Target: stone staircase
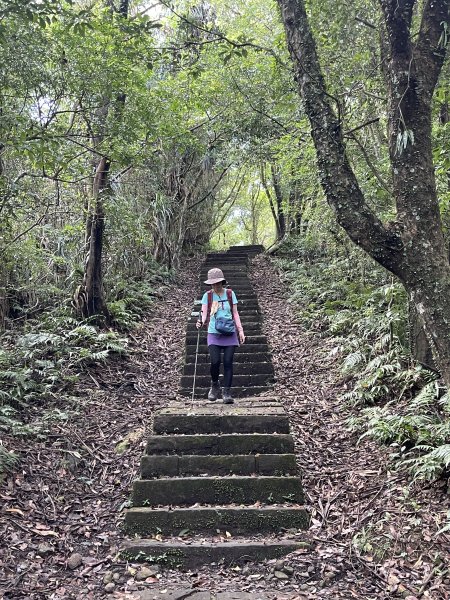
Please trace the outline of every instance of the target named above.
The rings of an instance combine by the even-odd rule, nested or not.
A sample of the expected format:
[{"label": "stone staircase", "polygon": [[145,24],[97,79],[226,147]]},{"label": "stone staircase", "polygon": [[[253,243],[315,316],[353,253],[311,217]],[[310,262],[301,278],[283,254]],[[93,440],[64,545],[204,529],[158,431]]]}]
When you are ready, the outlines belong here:
[{"label": "stone staircase", "polygon": [[[208,254],[200,273],[201,291],[195,305],[187,326],[186,347],[186,360],[181,381],[180,393],[184,395],[192,395],[195,355],[197,340],[196,323],[201,306],[201,297],[209,287],[202,283],[207,279],[207,271],[214,267],[221,267],[227,280],[227,286],[234,290],[238,299],[238,307],[246,338],[246,343],[236,349],[234,360],[233,395],[238,398],[270,391],[273,383],[274,372],[266,337],[262,332],[261,317],[256,295],[248,277],[249,259],[263,250],[263,246],[235,246],[225,253],[214,253]],[[203,328],[200,334],[196,384],[196,397],[205,398],[210,385],[209,364],[209,355],[206,343],[206,332]]]},{"label": "stone staircase", "polygon": [[[194,401],[173,402],[155,414],[152,435],[148,438],[146,450],[141,462],[141,479],[134,482],[131,508],[126,511],[125,528],[132,537],[125,543],[124,554],[135,561],[140,559],[185,568],[192,568],[211,562],[237,563],[279,557],[304,545],[299,540],[298,530],[307,528],[308,518],[303,506],[303,490],[297,472],[293,440],[289,432],[288,417],[280,403],[271,395],[257,396],[262,392],[270,392],[273,379],[273,368],[266,338],[261,331],[261,317],[255,296],[247,274],[249,257],[261,251],[261,247],[233,247],[226,253],[208,255],[201,272],[201,280],[206,279],[207,269],[217,266],[222,268],[229,284],[236,292],[239,302],[239,310],[248,341],[236,351],[233,393],[238,398],[234,406],[205,400],[210,382],[206,340],[202,340],[198,366],[196,395]],[[195,326],[196,315],[192,315],[187,326],[186,347],[186,360],[181,381],[181,393],[189,397],[192,393],[195,348],[197,337]]]}]

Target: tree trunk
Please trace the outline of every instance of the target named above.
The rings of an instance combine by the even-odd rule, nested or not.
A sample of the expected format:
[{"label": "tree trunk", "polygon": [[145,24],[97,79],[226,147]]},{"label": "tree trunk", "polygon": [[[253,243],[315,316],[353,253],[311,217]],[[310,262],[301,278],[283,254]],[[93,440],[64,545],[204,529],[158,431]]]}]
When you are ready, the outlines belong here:
[{"label": "tree trunk", "polygon": [[[105,229],[104,196],[109,187],[108,179],[110,167],[109,157],[97,155],[93,162],[94,174],[92,186],[92,201],[87,203],[86,228],[86,234],[85,243],[87,254],[83,283],[74,294],[75,305],[84,317],[91,317],[97,315],[103,315],[109,323],[110,317],[105,298],[102,269],[104,231]],[[111,98],[104,97],[96,115],[99,129],[92,137],[92,146],[97,153],[104,139],[107,126],[107,121],[111,106]],[[121,118],[123,108],[126,98],[125,92],[116,95],[116,118]],[[124,19],[128,18],[129,0],[120,0],[117,12]]]},{"label": "tree trunk", "polygon": [[450,387],[450,271],[435,183],[431,147],[431,100],[445,56],[445,33],[442,23],[448,22],[449,0],[426,0],[421,8],[421,27],[416,42],[412,44],[410,28],[415,0],[379,0],[387,33],[386,40],[388,87],[389,150],[393,176],[393,192],[397,208],[396,223],[384,225],[367,204],[347,156],[342,133],[342,123],[332,111],[318,58],[317,50],[305,9],[304,0],[278,0],[281,11],[289,48],[303,105],[310,121],[322,184],[328,201],[334,210],[338,221],[353,241],[402,281],[422,321],[436,359],[436,363],[446,383]]},{"label": "tree trunk", "polygon": [[109,321],[109,313],[106,305],[103,285],[102,272],[102,262],[103,240],[105,225],[105,219],[103,199],[107,185],[107,181],[110,164],[106,158],[102,158],[99,162],[94,178],[93,187],[93,211],[91,212],[90,219],[91,226],[89,240],[89,251],[84,280],[85,302],[83,308],[85,316],[104,315]]},{"label": "tree trunk", "polygon": [[286,234],[286,222],[283,203],[283,195],[281,187],[280,177],[280,173],[274,164],[271,164],[271,172],[273,187],[276,199],[277,207],[277,215],[279,240],[284,238]]},{"label": "tree trunk", "polygon": [[282,238],[279,218],[277,213],[270,189],[268,185],[265,173],[265,168],[264,163],[261,163],[260,169],[261,179],[262,184],[269,202],[270,209],[275,223],[276,231],[276,241],[280,241]]}]

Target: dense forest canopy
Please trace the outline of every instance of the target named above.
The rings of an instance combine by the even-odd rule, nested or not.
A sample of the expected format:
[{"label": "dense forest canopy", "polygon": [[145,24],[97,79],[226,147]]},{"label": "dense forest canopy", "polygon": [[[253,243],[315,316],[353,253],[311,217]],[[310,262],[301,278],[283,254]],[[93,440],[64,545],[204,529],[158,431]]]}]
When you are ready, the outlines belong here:
[{"label": "dense forest canopy", "polygon": [[[6,374],[15,354],[16,335],[23,329],[61,335],[79,322],[126,328],[154,295],[156,283],[175,273],[183,254],[241,243],[260,243],[289,257],[282,267],[300,280],[310,316],[321,309],[328,326],[337,317],[335,335],[358,331],[356,346],[346,350],[353,373],[363,372],[373,358],[397,368],[378,363],[376,377],[365,384],[373,398],[424,385],[439,374],[450,384],[450,265],[450,181],[448,1],[347,0],[337,11],[335,1],[242,0],[136,2],[132,0],[0,0],[0,326],[10,349],[1,356]],[[1,401],[18,404],[28,397],[23,384],[7,384]],[[408,372],[408,383],[389,378]],[[40,344],[39,339],[27,337],[24,345]],[[308,269],[317,269],[314,289]],[[352,322],[348,313],[365,312]],[[102,344],[91,352],[109,352]],[[417,374],[421,364],[431,370]],[[374,348],[372,336],[383,341]],[[417,362],[411,370],[411,353]]]}]

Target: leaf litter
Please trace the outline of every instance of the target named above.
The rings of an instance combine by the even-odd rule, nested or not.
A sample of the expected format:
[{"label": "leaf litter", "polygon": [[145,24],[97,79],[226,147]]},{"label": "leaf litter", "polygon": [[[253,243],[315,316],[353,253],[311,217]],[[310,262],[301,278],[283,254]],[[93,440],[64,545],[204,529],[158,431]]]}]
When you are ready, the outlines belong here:
[{"label": "leaf litter", "polygon": [[[130,357],[112,360],[102,367],[93,367],[77,386],[78,412],[67,422],[55,424],[46,440],[2,437],[3,445],[21,454],[20,470],[6,477],[0,489],[0,596],[6,599],[87,600],[105,597],[139,599],[141,590],[158,589],[162,594],[179,587],[225,591],[260,592],[273,599],[386,599],[390,598],[446,600],[450,599],[450,575],[448,569],[449,535],[444,532],[437,536],[450,502],[442,486],[411,488],[405,474],[389,470],[389,452],[366,439],[361,444],[345,425],[348,412],[339,399],[345,388],[335,359],[329,357],[330,340],[296,325],[294,310],[286,301],[288,291],[268,259],[260,256],[253,261],[252,277],[264,318],[264,328],[272,349],[277,382],[270,396],[277,395],[289,413],[311,519],[311,529],[298,537],[311,543],[281,560],[228,567],[216,564],[183,573],[164,569],[140,581],[143,565],[127,563],[117,554],[123,540],[121,526],[133,479],[137,477],[141,456],[154,411],[175,399],[182,365],[183,331],[196,293],[200,259],[189,259],[183,266],[183,283],[161,290],[161,301],[129,339]],[[182,541],[212,539],[183,532]],[[283,532],[279,537],[295,537],[299,532]],[[230,539],[224,531],[215,535],[222,540]]]}]

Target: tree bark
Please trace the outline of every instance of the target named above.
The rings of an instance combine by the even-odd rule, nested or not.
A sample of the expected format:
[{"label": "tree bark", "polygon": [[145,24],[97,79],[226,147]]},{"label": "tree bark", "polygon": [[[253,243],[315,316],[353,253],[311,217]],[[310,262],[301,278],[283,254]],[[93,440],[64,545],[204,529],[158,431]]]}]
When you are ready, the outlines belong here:
[{"label": "tree bark", "polygon": [[271,172],[273,187],[276,199],[277,205],[277,212],[279,240],[283,239],[286,234],[286,221],[283,203],[283,196],[280,179],[280,172],[272,162],[271,165]]},{"label": "tree bark", "polygon": [[270,209],[275,223],[276,231],[276,240],[277,242],[281,240],[283,236],[281,234],[280,222],[278,216],[277,209],[276,211],[275,206],[270,189],[268,185],[265,173],[265,168],[264,163],[261,163],[260,169],[261,179],[262,184],[269,202]]},{"label": "tree bark", "polygon": [[446,52],[444,23],[448,22],[449,0],[426,0],[422,9],[420,31],[414,44],[411,39],[411,23],[415,0],[379,0],[385,23],[388,90],[389,151],[392,168],[393,192],[397,210],[395,223],[384,224],[367,204],[348,159],[342,133],[342,124],[332,110],[318,58],[318,54],[303,0],[278,0],[286,33],[288,45],[303,105],[310,121],[322,184],[328,201],[349,237],[383,266],[399,277],[424,324],[425,331],[433,349],[438,367],[446,383],[450,387],[450,271],[443,234],[434,174],[431,147],[431,101]]},{"label": "tree bark", "polygon": [[[109,187],[110,160],[106,155],[94,160],[93,166],[94,170],[91,200],[88,204],[86,220],[86,237],[85,241],[87,256],[83,281],[83,285],[78,288],[74,295],[74,301],[77,308],[85,318],[97,315],[103,315],[108,323],[111,318],[107,307],[103,283],[102,263],[103,257],[103,246],[105,226],[104,197]],[[104,97],[96,114],[98,131],[92,135],[92,147],[98,151],[104,138],[111,106],[111,98]],[[120,0],[118,9],[113,8],[124,19],[128,18],[129,0]],[[122,111],[126,98],[126,93],[119,93],[116,97],[116,104],[117,118],[121,117]]]}]

